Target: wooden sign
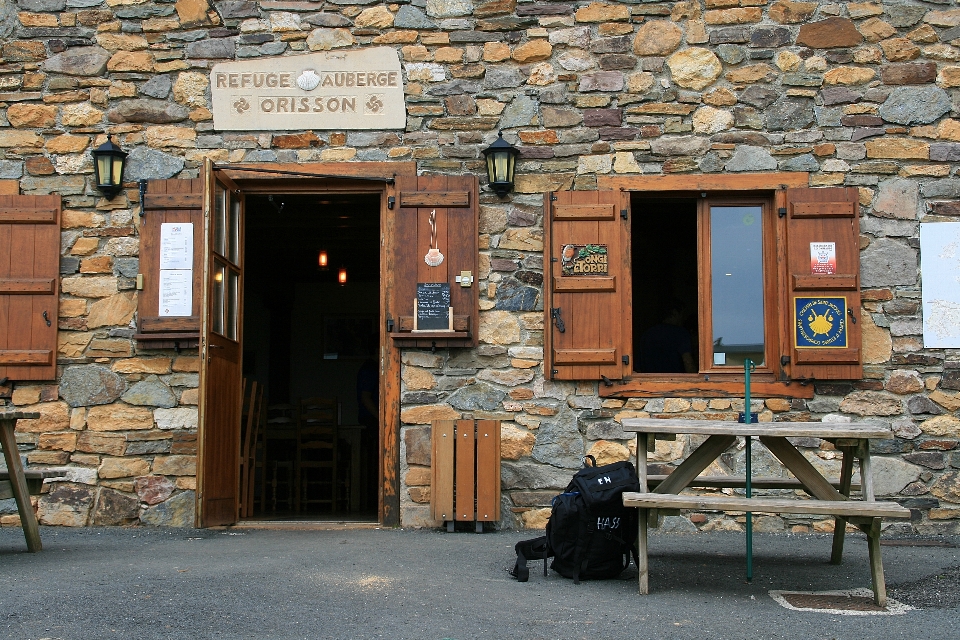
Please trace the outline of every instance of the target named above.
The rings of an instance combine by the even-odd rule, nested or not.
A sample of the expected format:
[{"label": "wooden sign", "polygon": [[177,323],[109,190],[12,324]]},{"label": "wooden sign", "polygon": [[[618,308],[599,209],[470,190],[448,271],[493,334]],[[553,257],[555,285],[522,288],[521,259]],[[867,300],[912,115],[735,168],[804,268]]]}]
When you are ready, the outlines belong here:
[{"label": "wooden sign", "polygon": [[453,331],[453,311],[450,305],[450,283],[417,283],[417,296],[415,300],[414,331]]},{"label": "wooden sign", "polygon": [[608,275],[608,254],[606,245],[594,244],[579,245],[575,244],[567,244],[562,246],[561,253],[561,271],[563,276],[573,276]]}]

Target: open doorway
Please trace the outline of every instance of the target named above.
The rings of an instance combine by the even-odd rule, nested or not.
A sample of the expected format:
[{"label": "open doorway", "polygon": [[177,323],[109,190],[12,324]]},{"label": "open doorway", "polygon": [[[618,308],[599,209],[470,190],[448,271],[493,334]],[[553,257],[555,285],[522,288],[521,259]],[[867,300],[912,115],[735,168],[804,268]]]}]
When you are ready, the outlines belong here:
[{"label": "open doorway", "polygon": [[376,521],[378,517],[378,472],[381,448],[378,420],[378,338],[380,311],[380,193],[298,193],[248,194],[245,201],[245,263],[242,372],[248,386],[255,380],[263,393],[263,424],[256,449],[251,518],[278,519]]}]

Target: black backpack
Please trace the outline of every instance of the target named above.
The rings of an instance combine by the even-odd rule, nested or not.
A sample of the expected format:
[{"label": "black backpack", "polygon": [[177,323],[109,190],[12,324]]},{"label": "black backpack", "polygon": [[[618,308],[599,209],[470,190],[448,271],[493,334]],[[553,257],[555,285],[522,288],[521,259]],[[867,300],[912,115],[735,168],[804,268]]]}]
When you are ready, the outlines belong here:
[{"label": "black backpack", "polygon": [[635,468],[629,461],[615,463],[597,467],[592,456],[587,456],[594,464],[577,472],[564,492],[554,498],[545,536],[519,542],[516,546],[517,560],[511,574],[523,583],[529,579],[528,560],[544,559],[544,575],[546,575],[546,558],[554,557],[551,568],[578,584],[581,579],[603,579],[616,577],[629,565],[631,552],[636,556],[636,542],[638,531],[637,509],[623,507],[621,494],[625,491],[639,492],[640,488]]}]

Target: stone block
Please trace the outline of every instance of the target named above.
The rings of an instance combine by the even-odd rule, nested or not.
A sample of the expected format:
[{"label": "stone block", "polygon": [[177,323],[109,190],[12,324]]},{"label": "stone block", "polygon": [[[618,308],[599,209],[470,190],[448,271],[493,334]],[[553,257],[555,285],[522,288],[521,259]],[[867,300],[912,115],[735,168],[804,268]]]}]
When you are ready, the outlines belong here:
[{"label": "stone block", "polygon": [[196,456],[184,455],[170,455],[168,456],[158,456],[154,458],[153,465],[153,473],[157,475],[172,476],[196,476],[197,461]]},{"label": "stone block", "polygon": [[146,408],[129,406],[125,404],[115,403],[114,404],[94,406],[89,411],[87,417],[87,427],[92,431],[120,431],[153,429],[154,425],[153,412]]},{"label": "stone block", "polygon": [[131,457],[120,457],[116,458],[108,457],[104,457],[98,470],[98,477],[105,479],[110,479],[132,477],[146,475],[150,470],[150,464],[146,459]]}]

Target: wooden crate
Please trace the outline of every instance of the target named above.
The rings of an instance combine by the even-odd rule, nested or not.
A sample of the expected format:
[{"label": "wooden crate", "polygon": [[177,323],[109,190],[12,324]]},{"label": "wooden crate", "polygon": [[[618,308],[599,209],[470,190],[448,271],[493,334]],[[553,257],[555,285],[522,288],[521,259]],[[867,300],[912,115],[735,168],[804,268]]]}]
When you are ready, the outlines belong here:
[{"label": "wooden crate", "polygon": [[455,521],[475,521],[477,532],[482,531],[482,522],[498,522],[500,518],[500,422],[495,420],[441,420],[432,422],[431,514],[435,520],[447,523],[448,530],[453,531]]}]

